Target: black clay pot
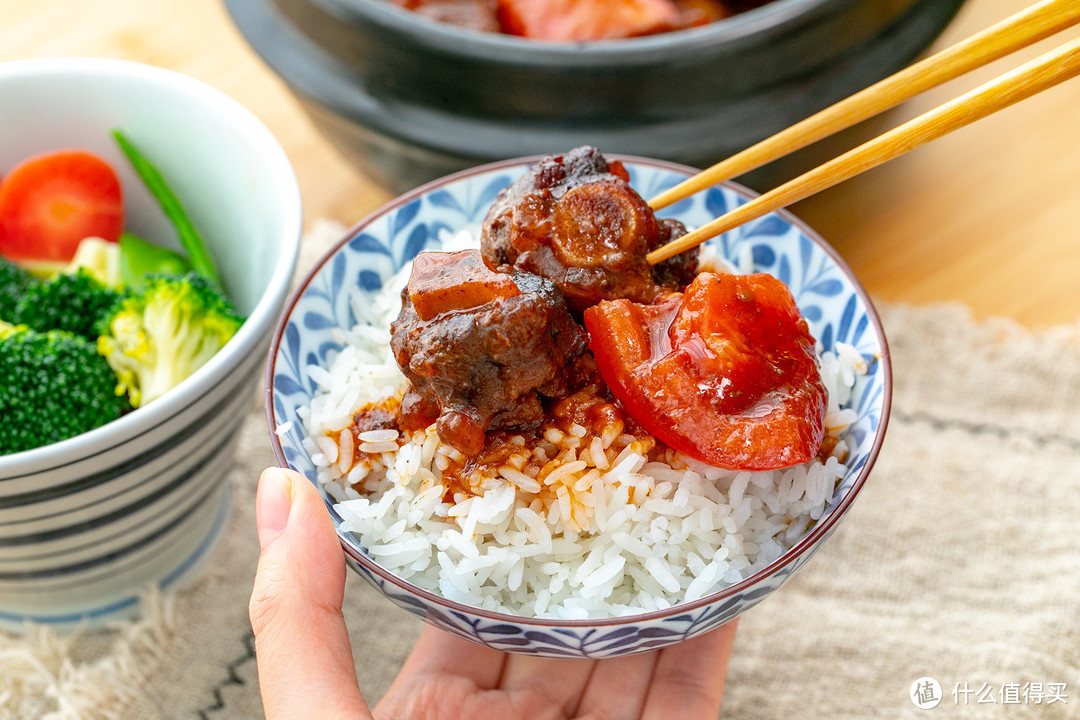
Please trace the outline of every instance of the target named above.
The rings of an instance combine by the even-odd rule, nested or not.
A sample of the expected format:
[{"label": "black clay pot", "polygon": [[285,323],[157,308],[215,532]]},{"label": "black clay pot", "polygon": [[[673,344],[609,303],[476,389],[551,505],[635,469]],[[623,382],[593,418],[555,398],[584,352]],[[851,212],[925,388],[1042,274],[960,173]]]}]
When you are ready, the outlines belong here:
[{"label": "black clay pot", "polygon": [[459,169],[502,158],[564,151],[581,144],[593,144],[605,152],[652,156],[699,167],[713,163],[904,67],[926,48],[946,26],[964,0],[781,0],[701,28],[632,39],[584,43],[552,43],[474,31],[432,21],[382,0],[223,0],[237,27],[263,59],[294,91],[318,128],[369,175],[396,193]]}]

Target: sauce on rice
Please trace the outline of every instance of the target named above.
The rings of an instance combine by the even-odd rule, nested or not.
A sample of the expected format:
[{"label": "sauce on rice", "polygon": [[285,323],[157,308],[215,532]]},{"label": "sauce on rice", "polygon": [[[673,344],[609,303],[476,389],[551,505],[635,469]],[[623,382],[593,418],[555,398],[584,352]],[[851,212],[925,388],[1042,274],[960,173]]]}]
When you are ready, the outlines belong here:
[{"label": "sauce on rice", "polygon": [[[605,397],[603,385],[594,383],[546,408],[545,420],[539,427],[525,432],[496,431],[488,433],[484,447],[479,454],[469,456],[458,452],[446,454],[444,462],[437,464],[437,479],[443,486],[443,501],[452,505],[483,494],[492,479],[501,478],[513,484],[535,512],[544,514],[557,503],[568,509],[577,531],[591,530],[592,502],[582,493],[592,489],[592,470],[606,470],[628,453],[640,454],[651,462],[666,462],[676,453],[642,430],[617,402]],[[398,429],[395,411],[401,400],[396,396],[383,402],[368,405],[356,413],[350,427],[327,435],[340,447],[342,433],[351,434],[352,460],[342,468],[346,474],[358,465],[373,466],[379,453],[363,452],[364,435],[373,430]],[[403,432],[402,442],[418,431],[423,432],[426,428],[407,428]]]}]

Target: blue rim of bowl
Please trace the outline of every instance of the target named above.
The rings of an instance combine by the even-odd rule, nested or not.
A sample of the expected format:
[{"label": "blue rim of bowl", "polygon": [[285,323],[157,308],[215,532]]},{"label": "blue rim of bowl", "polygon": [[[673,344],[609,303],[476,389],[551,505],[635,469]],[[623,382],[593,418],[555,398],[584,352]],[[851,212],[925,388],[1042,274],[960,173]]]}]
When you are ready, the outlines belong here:
[{"label": "blue rim of bowl", "polygon": [[[286,154],[274,135],[256,115],[238,101],[214,86],[179,72],[139,62],[108,58],[86,57],[41,58],[0,62],[0,75],[50,75],[62,72],[94,77],[121,73],[134,76],[140,81],[172,83],[184,93],[203,97],[208,104],[225,109],[253,133],[270,154],[269,162],[281,172],[281,183],[296,200],[295,211],[289,213],[289,233],[266,288],[238,331],[214,357],[160,399],[101,426],[67,439],[29,450],[0,456],[0,482],[56,470],[111,451],[166,423],[220,388],[235,367],[228,358],[244,358],[261,343],[273,319],[272,311],[286,299],[298,257],[302,232],[302,213],[298,181]],[[58,453],[67,456],[63,461],[50,462],[49,457]],[[193,392],[198,394],[188,400],[181,398]]]},{"label": "blue rim of bowl", "polygon": [[[836,250],[806,223],[783,208],[775,213],[803,233],[823,250],[841,270],[866,308],[872,326],[880,342],[883,386],[881,419],[866,460],[847,493],[836,506],[831,506],[829,514],[776,560],[743,580],[692,601],[674,604],[669,608],[616,617],[581,619],[540,618],[496,612],[454,601],[410,583],[382,567],[346,539],[338,528],[341,519],[324,494],[323,500],[335,521],[335,530],[344,553],[374,575],[408,593],[450,611],[470,614],[494,621],[542,627],[608,627],[662,619],[677,614],[702,608],[738,594],[791,564],[826,535],[846,512],[861,490],[879,455],[891,414],[892,380],[890,352],[880,318],[868,294]],[[535,155],[489,163],[448,175],[411,190],[379,208],[354,225],[316,262],[285,303],[273,335],[267,359],[265,378],[265,413],[273,453],[280,468],[290,469],[276,431],[273,382],[277,353],[285,330],[296,304],[324,265],[361,230],[386,214],[439,187],[473,176],[510,167],[533,164],[545,156]],[[698,169],[677,163],[639,156],[611,153],[604,156],[627,163],[649,166],[690,175],[698,173]],[[750,200],[759,194],[730,180],[721,184]]]}]

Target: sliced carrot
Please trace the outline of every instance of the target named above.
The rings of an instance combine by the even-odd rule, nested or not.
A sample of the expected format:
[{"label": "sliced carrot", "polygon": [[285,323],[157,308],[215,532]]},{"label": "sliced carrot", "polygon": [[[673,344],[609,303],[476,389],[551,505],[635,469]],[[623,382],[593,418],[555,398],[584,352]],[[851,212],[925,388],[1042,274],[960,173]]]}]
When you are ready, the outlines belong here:
[{"label": "sliced carrot", "polygon": [[26,160],[11,170],[0,186],[0,253],[12,260],[69,262],[83,238],[96,236],[115,243],[123,230],[123,204],[120,182],[110,165],[98,156],[79,150],[63,150],[38,155]]}]

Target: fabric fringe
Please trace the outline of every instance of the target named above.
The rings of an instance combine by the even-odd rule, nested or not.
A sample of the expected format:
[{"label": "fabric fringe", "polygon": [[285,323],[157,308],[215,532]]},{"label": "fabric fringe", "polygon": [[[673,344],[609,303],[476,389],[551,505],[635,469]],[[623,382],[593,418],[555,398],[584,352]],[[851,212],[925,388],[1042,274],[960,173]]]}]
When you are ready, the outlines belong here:
[{"label": "fabric fringe", "polygon": [[[44,720],[124,720],[128,709],[145,698],[146,683],[166,658],[176,639],[181,622],[175,597],[152,587],[140,594],[140,612],[137,619],[110,624],[108,629],[91,633],[80,627],[69,633],[60,633],[46,626],[28,624],[22,637],[0,633],[0,720],[35,717]],[[104,652],[94,653],[91,659],[82,659],[83,645],[107,643]]]}]

